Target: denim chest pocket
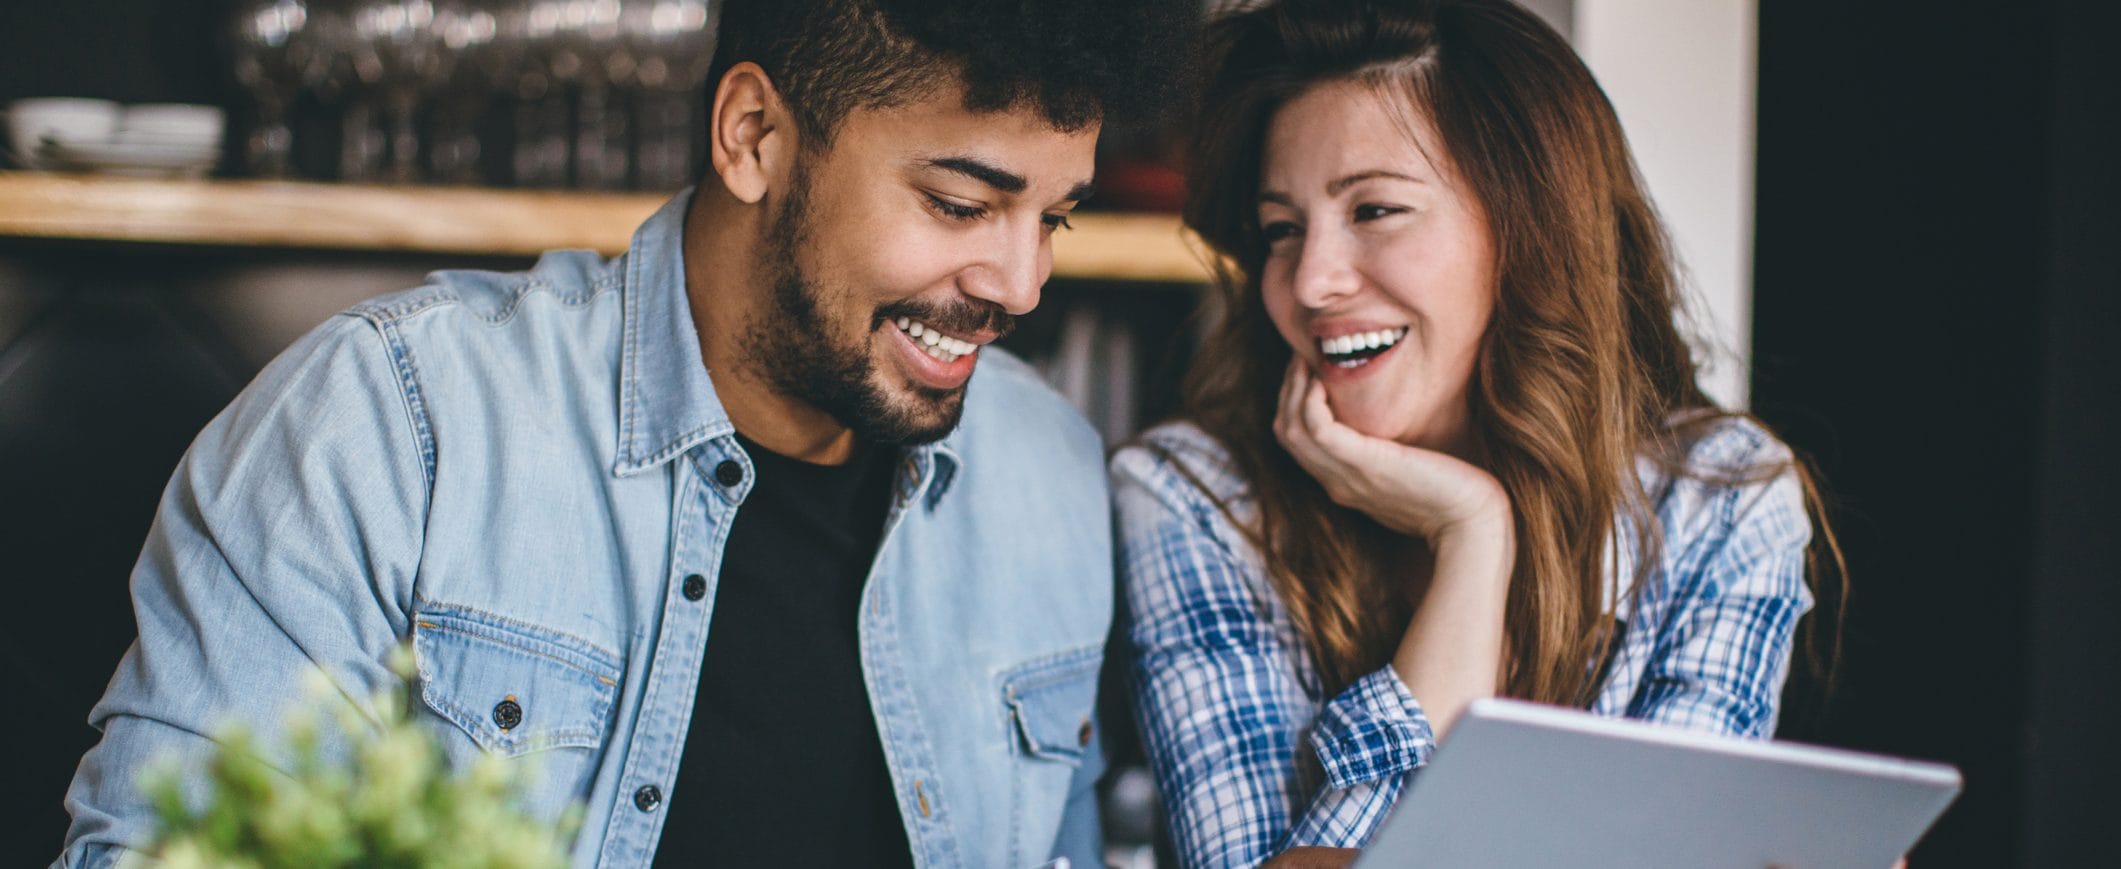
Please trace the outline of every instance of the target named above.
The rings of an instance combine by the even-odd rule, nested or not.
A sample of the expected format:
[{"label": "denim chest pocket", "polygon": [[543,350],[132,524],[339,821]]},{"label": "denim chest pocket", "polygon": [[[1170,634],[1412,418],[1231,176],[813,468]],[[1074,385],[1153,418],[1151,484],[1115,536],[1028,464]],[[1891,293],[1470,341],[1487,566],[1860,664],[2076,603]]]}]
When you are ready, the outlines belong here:
[{"label": "denim chest pocket", "polygon": [[1009,712],[1018,749],[1030,758],[1061,762],[1071,767],[1080,764],[1093,736],[1093,717],[1103,648],[1091,646],[1030,661],[1011,670],[1003,675],[1003,698]]},{"label": "denim chest pocket", "polygon": [[1049,858],[1059,826],[1078,780],[1093,781],[1102,770],[1102,758],[1093,755],[1095,706],[1103,651],[1101,643],[1037,658],[1007,669],[1001,676],[1001,697],[1007,716],[1014,771],[1011,779],[1010,865],[1029,865]]},{"label": "denim chest pocket", "polygon": [[576,637],[473,610],[429,606],[418,611],[413,626],[421,699],[431,711],[452,723],[484,751],[510,757],[557,748],[596,748],[602,745],[622,673],[614,655]]}]

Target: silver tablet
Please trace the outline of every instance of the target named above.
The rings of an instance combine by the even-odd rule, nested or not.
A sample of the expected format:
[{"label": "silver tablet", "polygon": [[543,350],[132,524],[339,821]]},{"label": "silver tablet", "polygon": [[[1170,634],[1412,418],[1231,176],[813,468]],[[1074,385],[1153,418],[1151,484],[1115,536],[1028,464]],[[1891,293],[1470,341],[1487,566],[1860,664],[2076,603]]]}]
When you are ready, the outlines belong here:
[{"label": "silver tablet", "polygon": [[1785,743],[1751,741],[1595,716],[1589,713],[1508,700],[1480,700],[1471,705],[1427,766],[1416,774],[1390,817],[1356,864],[1363,869],[1449,867],[1629,869],[1886,869],[1907,852],[1958,794],[1963,781],[1954,767]]}]

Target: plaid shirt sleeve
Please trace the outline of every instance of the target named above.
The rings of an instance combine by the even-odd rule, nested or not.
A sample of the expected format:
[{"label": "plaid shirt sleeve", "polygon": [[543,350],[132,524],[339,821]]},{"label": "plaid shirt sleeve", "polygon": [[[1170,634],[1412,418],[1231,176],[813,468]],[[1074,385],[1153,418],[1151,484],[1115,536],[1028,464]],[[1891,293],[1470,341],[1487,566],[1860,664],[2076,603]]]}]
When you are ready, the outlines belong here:
[{"label": "plaid shirt sleeve", "polygon": [[[1389,667],[1365,676],[1325,703],[1293,629],[1277,607],[1254,590],[1259,567],[1249,548],[1205,494],[1161,456],[1133,447],[1114,458],[1114,476],[1138,715],[1184,866],[1253,866],[1293,845],[1362,846],[1383,820],[1410,771],[1426,761],[1433,747],[1432,731],[1418,703]],[[1197,478],[1218,470],[1209,463],[1187,462]],[[1304,753],[1316,755],[1318,770],[1302,769],[1297,760]],[[1201,481],[1209,486],[1232,482],[1222,478]]]},{"label": "plaid shirt sleeve", "polygon": [[[1595,711],[1690,729],[1761,739],[1773,736],[1797,621],[1814,603],[1805,581],[1806,549],[1813,532],[1795,473],[1786,471],[1770,479],[1736,486],[1684,480],[1659,510],[1669,535],[1663,577],[1642,590],[1643,611],[1629,625],[1632,666],[1618,667]],[[1696,451],[1690,463],[1711,468],[1759,467],[1788,459],[1787,449],[1755,426],[1732,423],[1706,440]]]}]

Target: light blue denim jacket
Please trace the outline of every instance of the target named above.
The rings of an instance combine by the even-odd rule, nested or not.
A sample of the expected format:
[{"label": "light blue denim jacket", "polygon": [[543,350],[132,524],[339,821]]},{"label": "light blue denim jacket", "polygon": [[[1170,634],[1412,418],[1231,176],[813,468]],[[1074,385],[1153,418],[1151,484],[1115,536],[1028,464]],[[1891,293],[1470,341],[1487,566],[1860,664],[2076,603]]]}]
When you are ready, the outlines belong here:
[{"label": "light blue denim jacket", "polygon": [[[482,751],[538,759],[529,807],[549,816],[580,800],[587,816],[572,853],[576,865],[647,866],[668,808],[635,797],[651,785],[669,802],[689,798],[673,789],[694,701],[724,543],[754,476],[704,367],[684,293],[680,243],[688,190],[638,229],[626,254],[606,262],[587,252],[551,252],[527,273],[437,272],[423,287],[356,306],[296,342],[200,434],[172,478],[131,581],[140,633],[90,717],[104,737],[84,758],[65,799],[74,820],[59,865],[100,866],[150,834],[151,814],[135,783],[157,755],[195,756],[232,716],[269,733],[316,664],[351,698],[389,689],[388,653],[409,636],[419,663],[415,708],[459,763]],[[993,348],[983,351],[960,428],[939,443],[907,451],[858,621],[862,666],[912,854],[920,867],[1028,867],[1059,854],[1100,866],[1094,783],[1104,766],[1092,707],[1113,600],[1108,506],[1100,440],[1025,364]],[[681,593],[687,575],[706,576],[710,592],[696,603]],[[512,696],[521,722],[503,730],[493,709]],[[732,486],[717,480],[725,461],[744,471]]]}]

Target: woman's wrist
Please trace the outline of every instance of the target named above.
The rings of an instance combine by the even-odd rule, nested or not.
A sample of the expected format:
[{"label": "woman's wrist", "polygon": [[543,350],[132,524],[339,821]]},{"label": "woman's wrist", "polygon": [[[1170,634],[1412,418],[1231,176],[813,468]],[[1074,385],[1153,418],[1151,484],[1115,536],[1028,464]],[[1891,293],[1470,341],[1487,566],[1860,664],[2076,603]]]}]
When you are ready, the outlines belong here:
[{"label": "woman's wrist", "polygon": [[1498,497],[1469,515],[1441,528],[1430,541],[1436,565],[1436,576],[1499,574],[1506,579],[1515,563],[1515,530],[1514,517],[1506,498]]}]

